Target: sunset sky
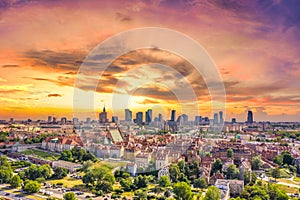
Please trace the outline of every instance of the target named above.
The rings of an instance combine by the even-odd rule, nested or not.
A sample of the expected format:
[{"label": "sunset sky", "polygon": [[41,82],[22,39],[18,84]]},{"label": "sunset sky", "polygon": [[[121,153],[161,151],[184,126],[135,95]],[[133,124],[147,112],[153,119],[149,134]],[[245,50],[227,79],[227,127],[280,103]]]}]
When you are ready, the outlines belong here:
[{"label": "sunset sky", "polygon": [[[84,60],[96,46],[105,40],[123,31],[146,27],[159,27],[175,30],[195,40],[206,50],[217,67],[222,77],[226,92],[226,120],[236,117],[238,121],[246,121],[246,111],[250,109],[254,112],[254,120],[285,121],[300,121],[300,2],[296,0],[218,0],[142,0],[136,1],[112,0],[106,1],[48,0],[0,0],[0,119],[7,119],[11,117],[18,119],[45,119],[49,115],[73,118],[73,108],[74,81],[79,77],[77,73]],[[181,105],[174,91],[188,88],[196,94],[199,111],[190,114],[191,118],[197,114],[210,116],[210,93],[205,83],[206,78],[194,72],[190,63],[183,58],[168,51],[152,48],[154,49],[141,49],[127,53],[112,62],[110,67],[103,73],[95,92],[89,84],[92,77],[86,77],[86,83],[77,88],[94,96],[96,113],[105,105],[111,117],[112,106],[121,112],[113,113],[124,118],[124,108],[128,107],[134,111],[152,108],[168,116],[171,109],[178,110],[177,114],[181,114]],[[122,101],[123,96],[130,95],[130,100],[127,104]],[[99,62],[109,58],[100,55],[96,60]],[[186,104],[194,104],[187,93]],[[98,71],[91,71],[92,75],[98,74]],[[116,104],[114,98],[119,100]]]}]

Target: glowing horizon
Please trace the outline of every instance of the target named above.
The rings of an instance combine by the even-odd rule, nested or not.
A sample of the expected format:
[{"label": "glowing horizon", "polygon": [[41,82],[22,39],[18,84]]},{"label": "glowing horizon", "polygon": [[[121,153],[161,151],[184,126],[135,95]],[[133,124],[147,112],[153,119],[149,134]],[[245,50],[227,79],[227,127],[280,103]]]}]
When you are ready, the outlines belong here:
[{"label": "glowing horizon", "polygon": [[[111,36],[126,30],[145,27],[159,27],[172,29],[187,35],[203,46],[216,64],[223,78],[226,91],[226,121],[234,117],[239,121],[245,121],[247,110],[251,109],[254,113],[254,121],[300,121],[300,77],[299,52],[300,18],[299,13],[300,5],[298,1],[269,1],[261,2],[251,1],[247,2],[233,1],[221,3],[222,1],[129,1],[76,1],[64,0],[62,1],[36,1],[32,2],[16,1],[7,1],[0,5],[0,34],[1,38],[0,55],[0,119],[28,119],[46,119],[48,115],[73,118],[72,110],[74,85],[78,70],[84,59],[95,46]],[[211,110],[209,93],[202,76],[193,76],[192,72],[184,73],[189,63],[175,55],[165,51],[141,50],[128,53],[113,61],[114,67],[98,82],[102,87],[97,88],[94,98],[96,111],[101,111],[104,101],[108,111],[112,111],[111,101],[115,83],[122,79],[124,87],[118,86],[117,90],[120,94],[133,85],[142,84],[141,77],[151,80],[164,79],[171,88],[165,88],[161,85],[147,85],[135,91],[130,102],[130,109],[134,112],[157,106],[166,111],[174,108],[179,113],[181,108],[176,97],[171,90],[185,84],[186,78],[197,94],[200,116],[208,116]],[[147,65],[144,59],[170,66],[185,75],[181,77],[175,73]],[[123,119],[125,106],[119,106],[119,119]],[[130,67],[144,65],[144,67],[138,70],[129,72]],[[88,81],[82,88],[83,91],[90,92]],[[193,113],[184,113],[190,116],[197,115]]]}]

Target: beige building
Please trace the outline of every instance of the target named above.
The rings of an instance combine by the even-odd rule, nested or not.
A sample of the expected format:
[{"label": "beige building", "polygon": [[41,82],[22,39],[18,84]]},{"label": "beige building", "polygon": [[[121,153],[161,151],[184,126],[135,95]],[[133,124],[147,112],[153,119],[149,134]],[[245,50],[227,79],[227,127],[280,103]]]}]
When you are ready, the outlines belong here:
[{"label": "beige building", "polygon": [[147,168],[151,159],[151,155],[148,153],[140,153],[136,155],[135,162],[136,163],[138,168]]}]

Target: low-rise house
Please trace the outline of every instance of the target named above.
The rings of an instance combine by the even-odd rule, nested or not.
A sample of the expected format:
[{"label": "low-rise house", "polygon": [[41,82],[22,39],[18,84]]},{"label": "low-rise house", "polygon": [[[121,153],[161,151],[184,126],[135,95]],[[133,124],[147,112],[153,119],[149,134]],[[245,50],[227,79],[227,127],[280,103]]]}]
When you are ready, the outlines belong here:
[{"label": "low-rise house", "polygon": [[114,145],[110,147],[110,157],[115,158],[122,158],[124,154],[124,147],[121,145]]},{"label": "low-rise house", "polygon": [[128,147],[124,149],[124,154],[123,156],[124,160],[135,161],[136,156],[139,152],[140,154],[140,149],[137,147]]},{"label": "low-rise house", "polygon": [[209,179],[209,183],[208,181],[209,185],[215,185],[215,182],[219,179],[224,179],[224,178],[223,174],[222,174],[218,172],[216,173],[214,173]]},{"label": "low-rise house", "polygon": [[147,168],[150,162],[151,158],[151,154],[147,153],[142,153],[144,152],[137,154],[135,160],[136,165],[137,163],[138,168]]},{"label": "low-rise house", "polygon": [[232,180],[218,179],[215,184],[215,186],[219,188],[221,192],[221,199],[223,200],[227,200],[231,197],[229,196],[236,196],[240,194],[244,189],[244,181],[242,180]]},{"label": "low-rise house", "polygon": [[131,176],[135,176],[137,172],[137,164],[135,163],[128,163],[127,166],[127,170],[130,174]]},{"label": "low-rise house", "polygon": [[227,168],[231,165],[235,163],[234,162],[231,158],[227,158],[223,161],[222,170],[223,172],[227,172]]},{"label": "low-rise house", "polygon": [[168,163],[168,155],[166,154],[161,154],[163,155],[159,155],[156,157],[155,164],[155,169],[158,170],[162,168],[167,165],[168,165],[169,161]]},{"label": "low-rise house", "polygon": [[49,137],[42,141],[42,148],[51,151],[55,151],[60,152],[66,150],[70,150],[74,148],[75,147],[81,148],[83,147],[83,143],[80,138],[79,136],[75,135],[73,136],[65,136]]},{"label": "low-rise house", "polygon": [[169,166],[165,166],[159,170],[158,173],[158,179],[159,181],[160,177],[164,176],[168,176],[169,178],[170,175],[169,170]]},{"label": "low-rise house", "polygon": [[240,165],[239,167],[240,175],[239,173],[239,178],[240,180],[244,180],[245,176],[245,173],[248,173],[250,176],[251,170],[252,172],[251,167],[251,165],[249,161],[247,160],[243,160]]}]

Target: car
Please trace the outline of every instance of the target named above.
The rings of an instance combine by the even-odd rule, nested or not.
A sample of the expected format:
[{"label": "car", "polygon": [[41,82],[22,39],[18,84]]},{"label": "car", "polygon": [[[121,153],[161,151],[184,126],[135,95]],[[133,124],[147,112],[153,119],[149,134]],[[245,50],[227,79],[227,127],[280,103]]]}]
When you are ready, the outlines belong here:
[{"label": "car", "polygon": [[88,195],[86,196],[84,197],[86,198],[90,198],[90,196]]},{"label": "car", "polygon": [[11,194],[9,193],[5,193],[5,196],[9,196]]}]

